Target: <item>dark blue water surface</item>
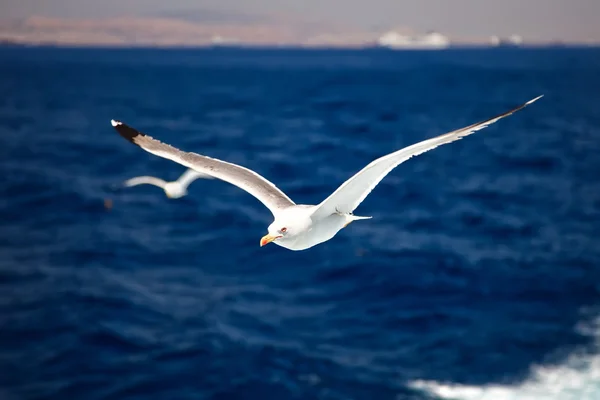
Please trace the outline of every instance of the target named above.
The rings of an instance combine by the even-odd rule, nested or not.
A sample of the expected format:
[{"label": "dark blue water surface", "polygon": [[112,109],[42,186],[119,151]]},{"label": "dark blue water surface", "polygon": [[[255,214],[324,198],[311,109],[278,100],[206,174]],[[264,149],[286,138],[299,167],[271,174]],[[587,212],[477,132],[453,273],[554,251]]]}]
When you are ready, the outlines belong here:
[{"label": "dark blue water surface", "polygon": [[[410,388],[408,382],[419,379],[475,385],[520,383],[533,365],[558,363],[569,349],[589,345],[575,326],[597,315],[600,292],[600,49],[458,50],[428,52],[260,50],[117,50],[5,48],[0,51],[0,399],[424,399],[428,396]],[[298,203],[316,204],[371,160],[394,150],[499,113],[543,93],[544,99],[472,136],[407,161],[389,175],[355,212],[375,218],[350,225],[330,241],[298,253],[273,245],[258,247],[272,218],[268,210],[244,191],[220,181],[196,181],[185,198],[170,201],[158,187],[114,188],[121,180],[147,174],[174,180],[185,168],[134,147],[114,133],[109,120],[120,119],[174,146],[241,164],[272,180]]]}]

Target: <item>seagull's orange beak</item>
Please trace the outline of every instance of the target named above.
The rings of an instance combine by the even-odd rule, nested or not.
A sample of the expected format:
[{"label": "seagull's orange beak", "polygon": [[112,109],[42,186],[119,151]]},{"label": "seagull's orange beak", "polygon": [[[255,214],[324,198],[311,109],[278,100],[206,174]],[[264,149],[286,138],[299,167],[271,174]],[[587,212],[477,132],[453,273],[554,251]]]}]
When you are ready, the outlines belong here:
[{"label": "seagull's orange beak", "polygon": [[282,236],[275,236],[268,234],[264,236],[263,236],[260,241],[260,245],[261,247],[281,237]]}]

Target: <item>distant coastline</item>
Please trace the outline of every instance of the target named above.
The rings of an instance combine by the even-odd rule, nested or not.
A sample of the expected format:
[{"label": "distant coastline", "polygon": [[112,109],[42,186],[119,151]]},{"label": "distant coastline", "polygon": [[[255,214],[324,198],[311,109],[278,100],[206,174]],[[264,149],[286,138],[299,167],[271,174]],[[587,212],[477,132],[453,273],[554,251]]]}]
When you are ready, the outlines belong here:
[{"label": "distant coastline", "polygon": [[378,47],[400,50],[417,50],[421,49],[442,50],[447,48],[536,47],[600,47],[600,41],[583,43],[569,42],[558,39],[534,40],[514,34],[503,37],[494,35],[475,37],[458,37],[434,31],[420,32],[407,27],[361,31],[349,27],[311,26],[282,21],[260,21],[215,23],[163,17],[125,17],[106,19],[77,19],[38,17],[34,16],[20,20],[0,21],[0,46],[91,47],[196,48],[282,48],[317,49],[321,48],[342,49],[360,49]]},{"label": "distant coastline", "polygon": [[226,51],[230,50],[253,51],[303,50],[308,51],[355,51],[398,52],[422,52],[464,50],[492,50],[496,51],[517,50],[521,49],[526,50],[564,48],[569,49],[600,48],[600,44],[570,44],[562,43],[532,44],[515,47],[492,46],[483,44],[464,44],[456,43],[446,48],[433,50],[418,48],[412,48],[392,49],[370,44],[359,46],[348,46],[298,45],[264,45],[242,44],[218,46],[212,45],[143,45],[127,44],[115,45],[93,44],[67,44],[47,42],[37,43],[24,43],[0,40],[0,48],[46,48],[69,49],[87,49],[142,50],[146,49],[167,50],[201,50]]}]

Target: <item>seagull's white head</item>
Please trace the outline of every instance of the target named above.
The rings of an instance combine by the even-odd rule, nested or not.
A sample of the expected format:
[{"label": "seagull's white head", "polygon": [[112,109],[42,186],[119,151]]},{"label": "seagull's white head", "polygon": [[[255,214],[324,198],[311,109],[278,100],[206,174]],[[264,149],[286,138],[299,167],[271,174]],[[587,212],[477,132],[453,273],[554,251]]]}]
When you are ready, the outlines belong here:
[{"label": "seagull's white head", "polygon": [[278,215],[272,224],[268,228],[268,234],[262,237],[260,241],[260,245],[261,247],[269,243],[274,242],[286,248],[285,244],[293,242],[300,236],[307,232],[310,228],[312,221],[309,215],[305,213],[301,206],[295,206]]}]

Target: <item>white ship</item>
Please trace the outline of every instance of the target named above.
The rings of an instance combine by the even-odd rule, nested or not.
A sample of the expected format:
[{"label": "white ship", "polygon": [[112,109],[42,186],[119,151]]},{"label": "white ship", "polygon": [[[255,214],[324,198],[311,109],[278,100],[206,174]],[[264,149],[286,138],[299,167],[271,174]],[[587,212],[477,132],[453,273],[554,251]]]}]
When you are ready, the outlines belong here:
[{"label": "white ship", "polygon": [[496,47],[520,47],[523,43],[523,38],[519,35],[514,34],[505,39],[495,35],[490,37],[489,42],[491,46]]},{"label": "white ship", "polygon": [[416,35],[418,36],[400,34],[394,31],[390,31],[378,38],[377,45],[381,47],[385,47],[393,49],[444,49],[450,47],[450,40],[445,36],[437,32],[430,32],[424,35]]}]

